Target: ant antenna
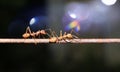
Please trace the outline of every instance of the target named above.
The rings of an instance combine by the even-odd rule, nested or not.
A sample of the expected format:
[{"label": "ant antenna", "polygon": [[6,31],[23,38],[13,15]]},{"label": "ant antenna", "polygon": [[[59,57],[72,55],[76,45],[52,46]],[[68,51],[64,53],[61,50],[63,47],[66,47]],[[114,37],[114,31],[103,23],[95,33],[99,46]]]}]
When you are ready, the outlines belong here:
[{"label": "ant antenna", "polygon": [[73,31],[73,28],[70,32],[71,35]]},{"label": "ant antenna", "polygon": [[75,35],[73,35],[75,38],[78,38],[77,35],[78,37],[80,35],[76,32],[74,32],[76,31],[72,29],[70,33],[71,33],[72,35],[73,31],[77,36],[75,37]]},{"label": "ant antenna", "polygon": [[46,33],[50,38],[51,38],[50,34]]},{"label": "ant antenna", "polygon": [[26,34],[28,31],[31,35],[31,31],[29,25],[26,30]]},{"label": "ant antenna", "polygon": [[56,35],[57,39],[58,37],[55,31],[53,31],[55,37]]},{"label": "ant antenna", "polygon": [[63,36],[66,35],[66,32],[64,32]]},{"label": "ant antenna", "polygon": [[60,38],[62,35],[62,30],[60,30]]}]

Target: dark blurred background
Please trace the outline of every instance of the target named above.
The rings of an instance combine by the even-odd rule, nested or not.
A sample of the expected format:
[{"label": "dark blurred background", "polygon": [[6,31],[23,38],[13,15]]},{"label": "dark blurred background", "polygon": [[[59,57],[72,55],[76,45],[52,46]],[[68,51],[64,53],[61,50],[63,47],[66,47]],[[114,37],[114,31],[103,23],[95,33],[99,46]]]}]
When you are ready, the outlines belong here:
[{"label": "dark blurred background", "polygon": [[[22,35],[25,31],[27,26],[31,26],[30,27],[32,31],[36,31],[40,29],[44,29],[51,28],[56,31],[56,32],[59,36],[59,31],[62,30],[68,32],[72,29],[74,29],[78,34],[77,36],[81,38],[119,38],[120,36],[120,15],[120,11],[119,6],[120,8],[120,2],[118,1],[113,5],[107,5],[103,4],[100,0],[38,0],[0,0],[0,22],[1,26],[0,31],[0,38],[22,38]],[[36,44],[38,45],[32,44],[0,44],[0,60],[1,58],[0,67],[0,72],[49,72],[47,71],[56,72],[119,72],[120,70],[120,50],[119,52],[120,45],[118,44],[113,43],[111,44]]]}]

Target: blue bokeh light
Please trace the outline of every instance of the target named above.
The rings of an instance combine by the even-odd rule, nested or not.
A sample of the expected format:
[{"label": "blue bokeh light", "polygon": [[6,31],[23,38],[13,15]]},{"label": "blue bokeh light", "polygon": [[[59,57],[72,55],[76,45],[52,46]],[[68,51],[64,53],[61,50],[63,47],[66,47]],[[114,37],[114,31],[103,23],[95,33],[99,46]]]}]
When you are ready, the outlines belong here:
[{"label": "blue bokeh light", "polygon": [[46,16],[34,16],[36,17],[32,17],[29,22],[29,24],[32,30],[35,31],[41,29],[46,29],[48,26],[48,21]]},{"label": "blue bokeh light", "polygon": [[30,25],[33,25],[36,21],[35,17],[34,19],[33,17],[30,21]]}]

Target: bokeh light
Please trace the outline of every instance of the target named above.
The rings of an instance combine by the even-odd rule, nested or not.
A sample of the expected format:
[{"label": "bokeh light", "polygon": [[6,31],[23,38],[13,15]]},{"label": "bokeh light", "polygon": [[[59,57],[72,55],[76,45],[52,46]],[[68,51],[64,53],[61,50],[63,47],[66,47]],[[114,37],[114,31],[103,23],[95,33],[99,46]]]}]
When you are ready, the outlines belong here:
[{"label": "bokeh light", "polygon": [[103,4],[107,5],[108,6],[114,5],[117,1],[118,0],[101,0]]},{"label": "bokeh light", "polygon": [[48,21],[46,16],[34,16],[36,17],[32,17],[29,22],[29,24],[31,27],[31,29],[35,31],[40,29],[44,29],[48,27]]},{"label": "bokeh light", "polygon": [[70,21],[70,25],[69,23],[66,27],[67,30],[74,29],[76,30],[74,31],[79,31],[80,29],[80,25],[79,21],[75,20],[71,22]]},{"label": "bokeh light", "polygon": [[[119,18],[118,14],[119,15],[120,14],[111,7],[103,5],[100,1],[94,0],[86,3],[78,2],[71,2],[67,4],[66,5],[64,11],[65,9],[64,13],[65,12],[63,16],[64,20],[63,18],[63,25],[65,30],[76,29],[76,31],[80,31],[79,30],[83,32],[84,31],[90,31],[88,30],[92,29],[93,26],[98,26],[98,27],[102,26],[106,26],[104,25],[107,24]],[[117,1],[118,0],[113,1],[115,0],[102,0],[102,2],[107,3],[109,5],[115,4]],[[77,20],[80,23],[76,23]],[[80,28],[79,26],[78,24],[80,24]]]},{"label": "bokeh light", "polygon": [[74,19],[77,18],[76,14],[72,13],[68,14],[70,15],[70,17]]},{"label": "bokeh light", "polygon": [[87,18],[88,17],[88,13],[87,8],[88,8],[87,4],[77,3],[78,2],[73,2],[68,4],[67,4],[65,8],[65,10],[66,14],[70,16],[70,17],[74,19],[83,20]]},{"label": "bokeh light", "polygon": [[80,26],[81,22],[82,22],[88,19],[89,15],[89,10],[88,12],[89,8],[88,10],[89,6],[87,4],[75,2],[74,2],[67,4],[65,8],[65,14],[63,18],[64,18],[63,21],[63,25],[65,30],[69,30],[73,29],[77,32],[81,30],[81,24]]},{"label": "bokeh light", "polygon": [[33,17],[30,21],[30,25],[33,25],[36,21],[35,17],[34,19]]}]

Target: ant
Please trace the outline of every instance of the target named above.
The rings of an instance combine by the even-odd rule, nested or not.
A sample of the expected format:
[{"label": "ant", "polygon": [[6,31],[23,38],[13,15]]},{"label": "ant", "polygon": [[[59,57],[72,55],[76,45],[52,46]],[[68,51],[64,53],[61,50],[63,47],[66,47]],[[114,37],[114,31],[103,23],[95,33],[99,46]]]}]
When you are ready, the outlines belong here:
[{"label": "ant", "polygon": [[46,35],[51,36],[47,33],[46,32],[45,30],[39,30],[36,32],[31,32],[29,25],[26,29],[26,32],[21,36],[26,39],[27,38],[32,37],[33,38],[37,37],[41,35],[44,36],[42,35]]},{"label": "ant", "polygon": [[[64,40],[66,42],[71,42],[67,40],[69,40],[75,38],[79,38],[77,36],[73,35],[72,36],[72,31],[69,33],[64,32],[63,36],[62,33],[62,31],[60,31],[60,36],[58,37],[55,32],[56,31],[52,32],[53,37],[52,37],[48,40],[52,43],[58,42]],[[55,36],[56,34],[56,38]],[[53,33],[54,33],[54,34],[53,35]]]}]

